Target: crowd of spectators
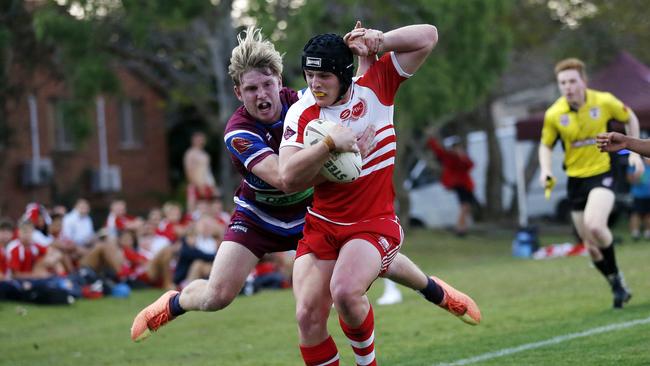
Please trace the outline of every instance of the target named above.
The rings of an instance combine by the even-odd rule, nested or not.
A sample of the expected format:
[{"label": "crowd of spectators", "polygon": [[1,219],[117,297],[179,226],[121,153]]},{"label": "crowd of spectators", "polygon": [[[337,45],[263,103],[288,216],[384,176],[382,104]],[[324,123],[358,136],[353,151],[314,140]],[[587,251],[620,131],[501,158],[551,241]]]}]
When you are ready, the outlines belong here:
[{"label": "crowd of spectators", "polygon": [[[145,217],[129,215],[126,201],[119,199],[112,201],[106,222],[93,222],[90,203],[85,199],[78,199],[69,212],[64,206],[58,205],[48,208],[38,203],[28,203],[21,218],[0,217],[0,299],[49,303],[72,303],[75,298],[96,298],[109,295],[125,297],[130,294],[131,289],[149,287],[168,289],[179,289],[194,279],[207,278],[211,271],[219,271],[211,265],[230,220],[230,214],[224,211],[220,196],[202,197],[196,202],[192,211],[184,212],[182,205],[168,201],[161,207],[152,208]],[[285,288],[290,286],[291,257],[285,253],[278,253],[261,259],[241,293],[249,295],[263,288]]]}]

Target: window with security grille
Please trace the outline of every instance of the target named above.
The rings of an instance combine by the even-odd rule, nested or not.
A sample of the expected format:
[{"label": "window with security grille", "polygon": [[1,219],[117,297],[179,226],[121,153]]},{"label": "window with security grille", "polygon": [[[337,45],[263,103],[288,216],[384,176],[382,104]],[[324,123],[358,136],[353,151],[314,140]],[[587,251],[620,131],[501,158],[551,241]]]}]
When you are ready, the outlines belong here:
[{"label": "window with security grille", "polygon": [[49,104],[49,111],[50,117],[53,127],[53,136],[54,148],[59,151],[70,151],[75,149],[75,143],[72,122],[69,118],[67,111],[67,105],[68,101],[61,99],[54,100],[51,100]]},{"label": "window with security grille", "polygon": [[136,100],[122,100],[120,103],[119,126],[120,138],[120,147],[123,149],[137,149],[143,147],[144,119],[144,113],[143,102]]}]

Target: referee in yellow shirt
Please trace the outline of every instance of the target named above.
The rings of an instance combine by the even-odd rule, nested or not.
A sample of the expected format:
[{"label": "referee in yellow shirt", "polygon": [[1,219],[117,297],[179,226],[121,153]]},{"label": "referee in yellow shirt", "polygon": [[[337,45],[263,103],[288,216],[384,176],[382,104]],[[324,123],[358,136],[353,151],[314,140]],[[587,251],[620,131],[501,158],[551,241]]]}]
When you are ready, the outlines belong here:
[{"label": "referee in yellow shirt", "polygon": [[[551,184],[555,179],[552,174],[552,148],[557,140],[561,140],[565,152],[564,165],[568,179],[568,196],[571,206],[571,216],[578,233],[587,247],[595,267],[600,271],[610,284],[614,296],[613,307],[620,308],[632,297],[624,282],[622,274],[618,268],[612,243],[613,237],[608,225],[608,218],[615,202],[613,178],[609,154],[601,152],[596,145],[596,136],[607,131],[607,122],[613,119],[625,123],[626,134],[635,137],[639,137],[639,124],[636,115],[612,94],[588,89],[584,62],[574,58],[568,58],[557,63],[555,70],[556,79],[562,96],[546,111],[539,150],[540,174],[540,183],[545,186]],[[629,153],[629,164],[635,166],[637,171],[643,171],[644,166],[639,154]]]}]

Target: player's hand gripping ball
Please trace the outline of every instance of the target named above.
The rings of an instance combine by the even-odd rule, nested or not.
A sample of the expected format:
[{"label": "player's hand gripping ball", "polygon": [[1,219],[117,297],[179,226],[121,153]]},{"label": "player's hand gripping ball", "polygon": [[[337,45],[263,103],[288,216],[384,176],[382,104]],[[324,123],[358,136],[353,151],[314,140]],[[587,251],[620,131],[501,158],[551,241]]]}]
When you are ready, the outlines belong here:
[{"label": "player's hand gripping ball", "polygon": [[[346,183],[351,182],[359,178],[362,168],[362,160],[360,152],[331,152],[330,156],[321,169],[320,173],[329,181],[340,183]],[[303,137],[305,146],[311,146],[323,140],[329,133],[330,129],[337,125],[333,122],[321,119],[314,119],[308,123],[305,128]]]}]

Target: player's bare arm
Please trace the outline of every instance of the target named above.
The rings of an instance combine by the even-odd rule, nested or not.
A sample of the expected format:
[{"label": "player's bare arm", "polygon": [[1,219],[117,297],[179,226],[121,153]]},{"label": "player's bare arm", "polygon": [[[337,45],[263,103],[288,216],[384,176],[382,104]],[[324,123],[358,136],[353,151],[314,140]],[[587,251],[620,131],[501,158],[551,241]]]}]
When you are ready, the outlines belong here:
[{"label": "player's bare arm", "polygon": [[[274,187],[286,193],[291,193],[309,188],[325,181],[325,178],[320,175],[316,175],[311,181],[305,181],[303,186],[288,187],[284,185],[279,172],[279,156],[275,154],[266,157],[252,168],[252,173]],[[293,187],[293,190],[289,189]]]},{"label": "player's bare arm", "polygon": [[318,174],[324,163],[328,160],[330,152],[358,152],[357,139],[353,131],[349,128],[341,125],[336,125],[330,132],[329,139],[326,138],[322,141],[312,146],[301,148],[289,146],[281,147],[279,155],[279,163],[280,175],[284,186],[291,191],[296,190],[304,186],[305,182],[311,182]]},{"label": "player's bare arm", "polygon": [[393,51],[401,68],[407,73],[412,74],[416,72],[436,45],[438,41],[438,35],[436,26],[426,24],[421,24],[402,27],[383,34],[383,40],[380,52],[386,52]]},{"label": "player's bare arm", "polygon": [[361,154],[362,158],[365,158],[369,153],[373,151],[376,146],[376,142],[374,139],[376,135],[376,130],[374,125],[369,125],[364,131],[357,139],[357,145]]},{"label": "player's bare arm", "polygon": [[552,149],[548,146],[542,143],[540,143],[538,151],[539,162],[540,166],[540,174],[539,179],[541,186],[546,186],[548,179],[553,180],[552,167]]},{"label": "player's bare arm", "polygon": [[[274,154],[268,156],[252,168],[252,173],[269,184],[287,193],[291,193],[296,191],[300,191],[319,184],[327,180],[323,176],[318,174],[311,181],[305,181],[303,185],[290,187],[285,185],[281,178],[279,171],[279,156]],[[376,133],[376,128],[371,124],[361,135],[357,137],[357,144],[359,151],[364,158],[375,148],[376,144],[374,140]]]},{"label": "player's bare arm", "polygon": [[437,43],[438,39],[437,30],[435,26],[426,24],[413,25],[400,28],[384,33],[378,30],[362,28],[360,22],[357,22],[357,26],[343,38],[355,55],[367,57],[376,55],[376,53],[394,51],[396,54],[398,62],[404,71],[410,74],[416,72]]},{"label": "player's bare arm", "polygon": [[596,139],[599,149],[604,152],[616,152],[625,149],[632,151],[644,156],[650,156],[650,140],[635,138],[616,132],[600,133]]}]

